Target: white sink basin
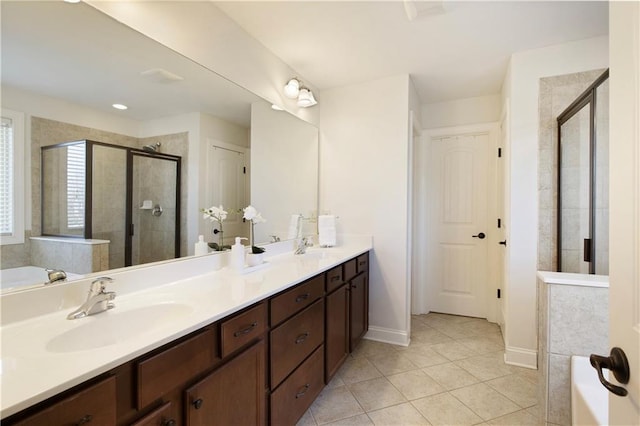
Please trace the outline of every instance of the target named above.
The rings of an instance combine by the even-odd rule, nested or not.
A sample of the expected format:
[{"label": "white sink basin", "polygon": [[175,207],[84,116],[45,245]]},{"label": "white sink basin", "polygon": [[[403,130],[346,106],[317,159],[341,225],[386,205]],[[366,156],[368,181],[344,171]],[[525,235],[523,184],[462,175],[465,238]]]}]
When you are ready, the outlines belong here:
[{"label": "white sink basin", "polygon": [[46,350],[50,352],[61,353],[84,351],[114,345],[164,326],[179,318],[189,315],[194,310],[189,305],[171,302],[157,304],[126,310],[118,310],[118,306],[111,310],[80,319],[72,320],[79,325],[49,340],[46,345]]}]

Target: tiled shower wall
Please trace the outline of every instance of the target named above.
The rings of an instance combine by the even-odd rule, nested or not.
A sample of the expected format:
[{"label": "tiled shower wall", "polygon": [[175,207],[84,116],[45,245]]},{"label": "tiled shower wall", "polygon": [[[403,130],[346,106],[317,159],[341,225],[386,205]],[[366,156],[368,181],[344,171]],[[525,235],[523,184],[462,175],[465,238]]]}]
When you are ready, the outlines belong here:
[{"label": "tiled shower wall", "polygon": [[539,133],[538,178],[539,216],[538,227],[538,270],[553,271],[557,270],[557,216],[558,172],[558,135],[557,117],[606,70],[602,69],[584,72],[550,77],[540,79],[539,94]]}]

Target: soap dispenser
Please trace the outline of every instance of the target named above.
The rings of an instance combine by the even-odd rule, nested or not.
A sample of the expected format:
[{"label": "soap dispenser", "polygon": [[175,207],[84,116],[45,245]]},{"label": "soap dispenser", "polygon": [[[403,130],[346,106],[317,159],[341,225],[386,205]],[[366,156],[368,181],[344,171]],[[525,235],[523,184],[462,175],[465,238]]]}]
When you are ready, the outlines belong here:
[{"label": "soap dispenser", "polygon": [[203,235],[199,235],[199,241],[195,243],[195,255],[198,256],[208,254],[208,246],[204,239]]},{"label": "soap dispenser", "polygon": [[240,270],[244,268],[245,264],[245,248],[241,241],[248,238],[240,237],[235,237],[235,243],[231,249],[231,256],[230,265],[232,269]]}]

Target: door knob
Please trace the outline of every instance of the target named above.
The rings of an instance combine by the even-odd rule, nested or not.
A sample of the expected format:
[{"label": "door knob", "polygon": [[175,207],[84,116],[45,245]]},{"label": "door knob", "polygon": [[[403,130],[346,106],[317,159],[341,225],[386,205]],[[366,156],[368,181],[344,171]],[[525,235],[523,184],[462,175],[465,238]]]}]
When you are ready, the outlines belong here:
[{"label": "door knob", "polygon": [[486,234],[482,232],[479,233],[479,234],[471,236],[474,238],[484,239],[486,236]]},{"label": "door knob", "polygon": [[629,381],[630,374],[628,361],[624,352],[621,348],[615,347],[610,350],[610,356],[606,357],[594,354],[590,355],[590,363],[597,371],[600,382],[611,392],[619,396],[626,396],[628,392],[625,388],[614,385],[605,379],[603,374],[602,369],[605,368],[611,371],[618,382],[626,385]]}]

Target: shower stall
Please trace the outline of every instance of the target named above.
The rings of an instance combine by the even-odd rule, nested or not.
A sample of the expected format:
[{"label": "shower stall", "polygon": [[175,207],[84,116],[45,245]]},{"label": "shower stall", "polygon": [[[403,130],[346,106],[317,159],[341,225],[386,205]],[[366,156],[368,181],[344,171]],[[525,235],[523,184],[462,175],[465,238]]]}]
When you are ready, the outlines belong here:
[{"label": "shower stall", "polygon": [[146,146],[141,149],[131,148],[88,140],[83,140],[41,147],[42,235],[109,240],[109,269],[175,258],[180,256],[180,179],[181,157],[160,153],[160,143]]},{"label": "shower stall", "polygon": [[558,189],[557,193],[558,213],[557,236],[558,246],[557,261],[558,271],[567,272],[608,275],[609,239],[608,207],[609,171],[609,95],[609,71],[607,70],[563,112],[557,117],[558,127]]}]

